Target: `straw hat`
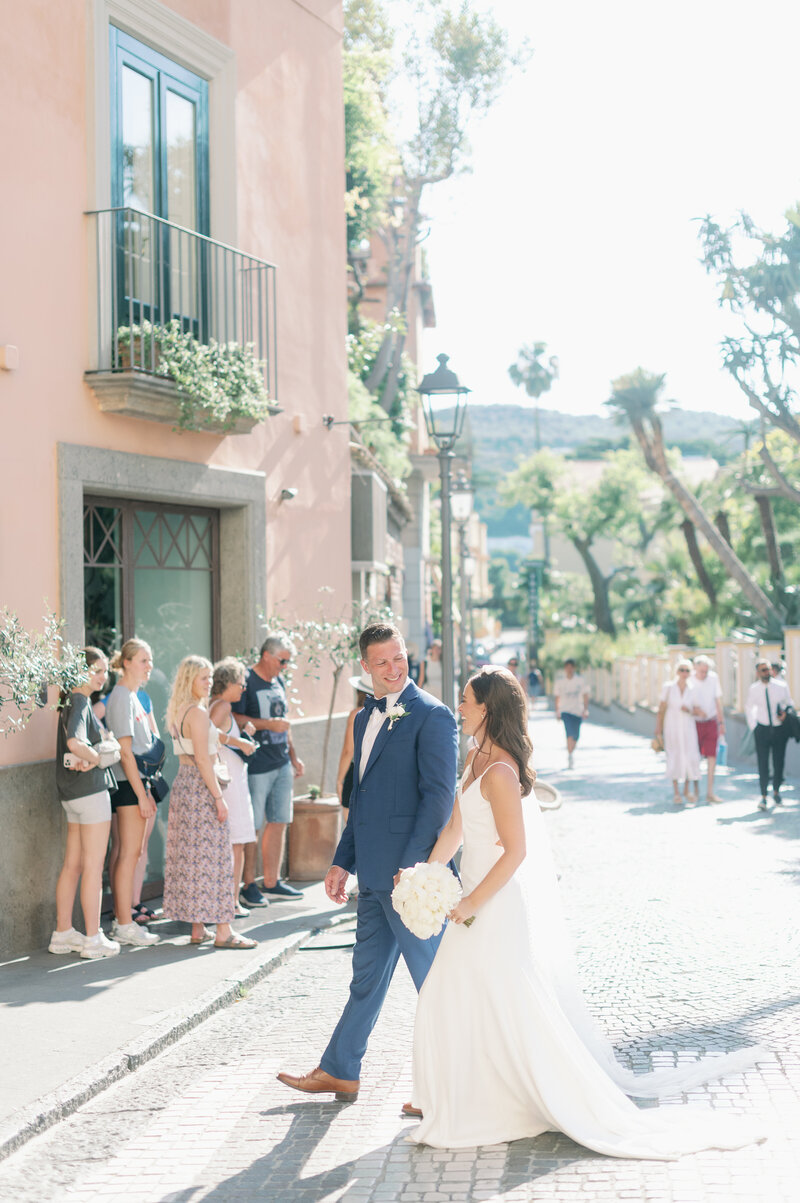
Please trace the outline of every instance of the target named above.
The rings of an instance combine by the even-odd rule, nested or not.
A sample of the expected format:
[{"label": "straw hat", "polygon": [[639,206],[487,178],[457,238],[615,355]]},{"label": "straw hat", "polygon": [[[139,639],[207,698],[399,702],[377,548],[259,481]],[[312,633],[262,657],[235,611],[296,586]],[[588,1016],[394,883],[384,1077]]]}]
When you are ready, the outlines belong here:
[{"label": "straw hat", "polygon": [[359,676],[354,676],[349,679],[350,685],[356,690],[369,695],[374,695],[374,687],[371,680],[371,677],[366,674]]},{"label": "straw hat", "polygon": [[533,791],[541,809],[545,810],[558,809],[562,803],[562,799],[560,793],[555,787],[548,783],[537,778],[534,784]]}]

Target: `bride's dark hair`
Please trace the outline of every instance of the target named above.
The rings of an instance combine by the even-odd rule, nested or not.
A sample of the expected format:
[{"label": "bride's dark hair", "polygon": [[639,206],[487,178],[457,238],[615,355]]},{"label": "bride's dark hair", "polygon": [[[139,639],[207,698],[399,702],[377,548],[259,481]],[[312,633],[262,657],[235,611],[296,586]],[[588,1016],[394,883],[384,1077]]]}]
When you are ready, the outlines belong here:
[{"label": "bride's dark hair", "polygon": [[522,795],[527,796],[531,792],[536,777],[530,765],[533,748],[527,729],[528,711],[527,700],[518,679],[506,669],[494,666],[486,666],[468,680],[478,703],[486,707],[486,718],[481,740],[481,747],[486,738],[511,755],[518,765]]}]

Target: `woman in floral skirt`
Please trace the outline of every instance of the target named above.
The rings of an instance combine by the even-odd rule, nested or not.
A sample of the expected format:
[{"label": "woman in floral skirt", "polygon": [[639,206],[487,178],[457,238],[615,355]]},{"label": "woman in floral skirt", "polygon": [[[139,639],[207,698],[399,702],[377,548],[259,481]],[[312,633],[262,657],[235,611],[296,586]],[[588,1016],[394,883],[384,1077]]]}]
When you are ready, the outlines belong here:
[{"label": "woman in floral skirt", "polygon": [[165,917],[190,923],[192,927],[190,943],[198,946],[214,938],[205,924],[216,924],[215,947],[229,949],[253,949],[258,942],[233,932],[230,925],[234,915],[233,890],[233,859],[227,807],[215,769],[219,750],[219,732],[209,718],[207,707],[212,677],[212,665],[204,657],[189,655],[179,664],[167,710],[167,722],[180,767],[172,788],[167,833],[164,899]]}]

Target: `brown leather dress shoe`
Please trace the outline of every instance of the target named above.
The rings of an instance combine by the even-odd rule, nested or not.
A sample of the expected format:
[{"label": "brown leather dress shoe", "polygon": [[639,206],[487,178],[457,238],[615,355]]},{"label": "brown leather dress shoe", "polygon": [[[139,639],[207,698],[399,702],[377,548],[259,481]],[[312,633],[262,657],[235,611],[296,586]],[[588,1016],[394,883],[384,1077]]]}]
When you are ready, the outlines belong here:
[{"label": "brown leather dress shoe", "polygon": [[402,1105],[401,1111],[404,1117],[423,1118],[423,1111],[409,1102]]},{"label": "brown leather dress shoe", "polygon": [[314,1094],[333,1092],[336,1100],[340,1102],[353,1102],[358,1098],[359,1080],[344,1080],[333,1077],[318,1067],[306,1075],[296,1076],[280,1072],[277,1077],[283,1084],[302,1092]]}]

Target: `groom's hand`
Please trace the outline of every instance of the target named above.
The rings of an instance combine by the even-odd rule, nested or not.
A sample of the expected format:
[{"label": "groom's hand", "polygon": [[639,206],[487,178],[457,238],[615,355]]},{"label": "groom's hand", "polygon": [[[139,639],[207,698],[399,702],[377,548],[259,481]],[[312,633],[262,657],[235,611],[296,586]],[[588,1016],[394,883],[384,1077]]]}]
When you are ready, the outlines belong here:
[{"label": "groom's hand", "polygon": [[348,876],[348,872],[338,866],[332,866],[328,871],[324,880],[325,891],[328,897],[334,902],[341,904],[347,903],[348,897],[345,888]]}]

